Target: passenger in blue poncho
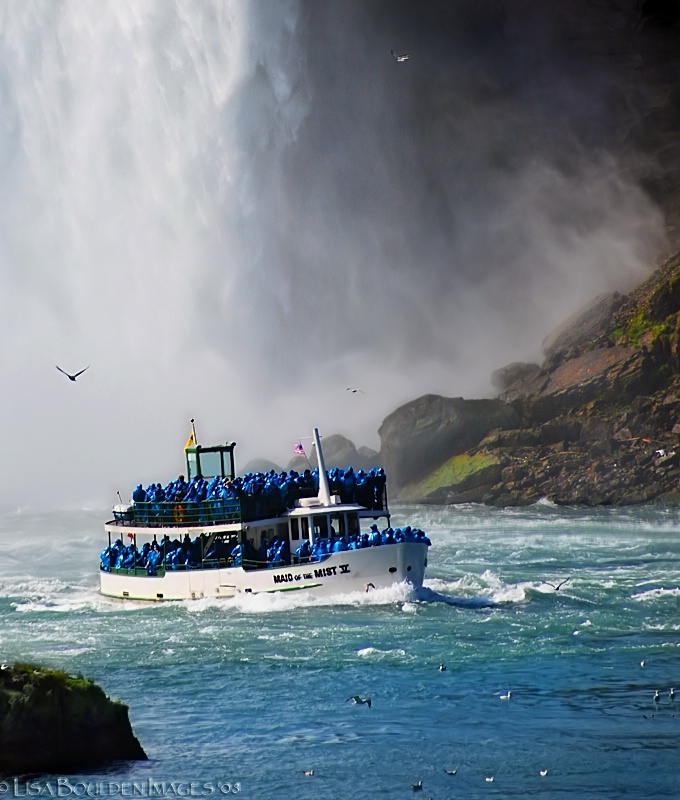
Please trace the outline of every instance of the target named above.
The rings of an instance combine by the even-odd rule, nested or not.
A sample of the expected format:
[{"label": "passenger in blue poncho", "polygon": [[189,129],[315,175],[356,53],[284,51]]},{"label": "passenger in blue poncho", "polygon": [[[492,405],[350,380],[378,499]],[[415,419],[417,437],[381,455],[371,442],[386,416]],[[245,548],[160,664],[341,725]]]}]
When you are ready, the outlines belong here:
[{"label": "passenger in blue poncho", "polygon": [[343,552],[349,550],[349,543],[346,535],[336,541],[333,546],[333,552]]},{"label": "passenger in blue poncho", "polygon": [[149,551],[146,562],[147,575],[152,576],[156,576],[156,568],[161,560],[161,555],[159,547],[155,542],[153,546]]},{"label": "passenger in blue poncho", "polygon": [[101,567],[103,571],[110,571],[112,563],[112,559],[115,565],[114,551],[111,546],[107,546],[100,554]]},{"label": "passenger in blue poncho", "polygon": [[296,554],[300,563],[306,563],[310,561],[311,555],[311,551],[309,542],[306,538],[296,550]]},{"label": "passenger in blue poncho", "polygon": [[396,543],[393,530],[391,527],[386,529],[383,533],[383,544],[394,544]]},{"label": "passenger in blue poncho", "polygon": [[382,544],[382,536],[377,526],[374,522],[371,526],[370,542],[372,546],[378,546]]},{"label": "passenger in blue poncho", "polygon": [[281,566],[285,565],[289,563],[289,554],[288,543],[286,539],[282,539],[279,544],[276,551],[275,558],[275,566]]}]

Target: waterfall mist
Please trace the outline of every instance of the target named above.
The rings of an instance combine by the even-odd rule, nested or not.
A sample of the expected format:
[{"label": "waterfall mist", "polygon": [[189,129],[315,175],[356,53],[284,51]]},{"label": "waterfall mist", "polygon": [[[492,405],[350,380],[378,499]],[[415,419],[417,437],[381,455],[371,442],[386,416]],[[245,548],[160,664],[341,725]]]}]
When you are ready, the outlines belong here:
[{"label": "waterfall mist", "polygon": [[[598,292],[624,288],[644,276],[649,255],[663,245],[662,216],[637,184],[637,163],[609,146],[610,125],[603,101],[616,75],[589,72],[560,47],[550,15],[533,15],[530,3],[462,2],[201,0],[120,0],[106,5],[94,0],[28,0],[0,6],[0,190],[0,314],[3,378],[0,399],[5,425],[5,471],[0,506],[98,503],[129,495],[133,482],[168,479],[182,468],[182,446],[195,416],[200,442],[236,440],[238,465],[259,454],[285,465],[296,441],[314,426],[378,448],[377,426],[397,405],[427,392],[473,397],[492,394],[488,374],[509,361],[540,359],[540,341],[555,325]],[[71,372],[92,365],[75,385],[58,374],[55,363]],[[391,57],[392,48],[411,53],[403,64]]]}]

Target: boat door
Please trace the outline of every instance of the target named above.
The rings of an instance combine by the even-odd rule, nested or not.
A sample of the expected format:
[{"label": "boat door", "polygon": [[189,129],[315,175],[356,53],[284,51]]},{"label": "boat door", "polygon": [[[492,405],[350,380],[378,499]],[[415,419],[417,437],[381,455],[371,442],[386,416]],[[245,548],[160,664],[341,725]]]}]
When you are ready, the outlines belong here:
[{"label": "boat door", "polygon": [[192,599],[197,599],[204,596],[204,571],[201,569],[193,569],[189,571],[189,581],[190,595]]}]

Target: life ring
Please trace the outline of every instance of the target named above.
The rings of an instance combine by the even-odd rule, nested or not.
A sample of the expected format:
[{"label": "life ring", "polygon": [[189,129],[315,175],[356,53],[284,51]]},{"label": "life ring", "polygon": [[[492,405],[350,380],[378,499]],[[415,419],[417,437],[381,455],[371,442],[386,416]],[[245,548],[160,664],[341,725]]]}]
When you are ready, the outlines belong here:
[{"label": "life ring", "polygon": [[184,520],[184,510],[182,505],[178,503],[175,507],[174,512],[174,519],[177,524],[181,524]]}]

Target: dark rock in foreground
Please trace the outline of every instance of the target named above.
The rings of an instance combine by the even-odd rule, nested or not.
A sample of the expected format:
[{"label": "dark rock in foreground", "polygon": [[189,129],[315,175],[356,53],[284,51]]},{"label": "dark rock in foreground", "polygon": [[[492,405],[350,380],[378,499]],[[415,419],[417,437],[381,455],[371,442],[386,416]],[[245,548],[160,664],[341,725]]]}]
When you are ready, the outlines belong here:
[{"label": "dark rock in foreground", "polygon": [[67,773],[98,766],[117,760],[146,760],[147,756],[131,730],[127,705],[108,699],[100,687],[82,678],[74,678],[60,671],[47,670],[28,664],[17,664],[10,667],[3,665],[0,669],[0,775],[11,775],[43,772],[54,773]]}]

